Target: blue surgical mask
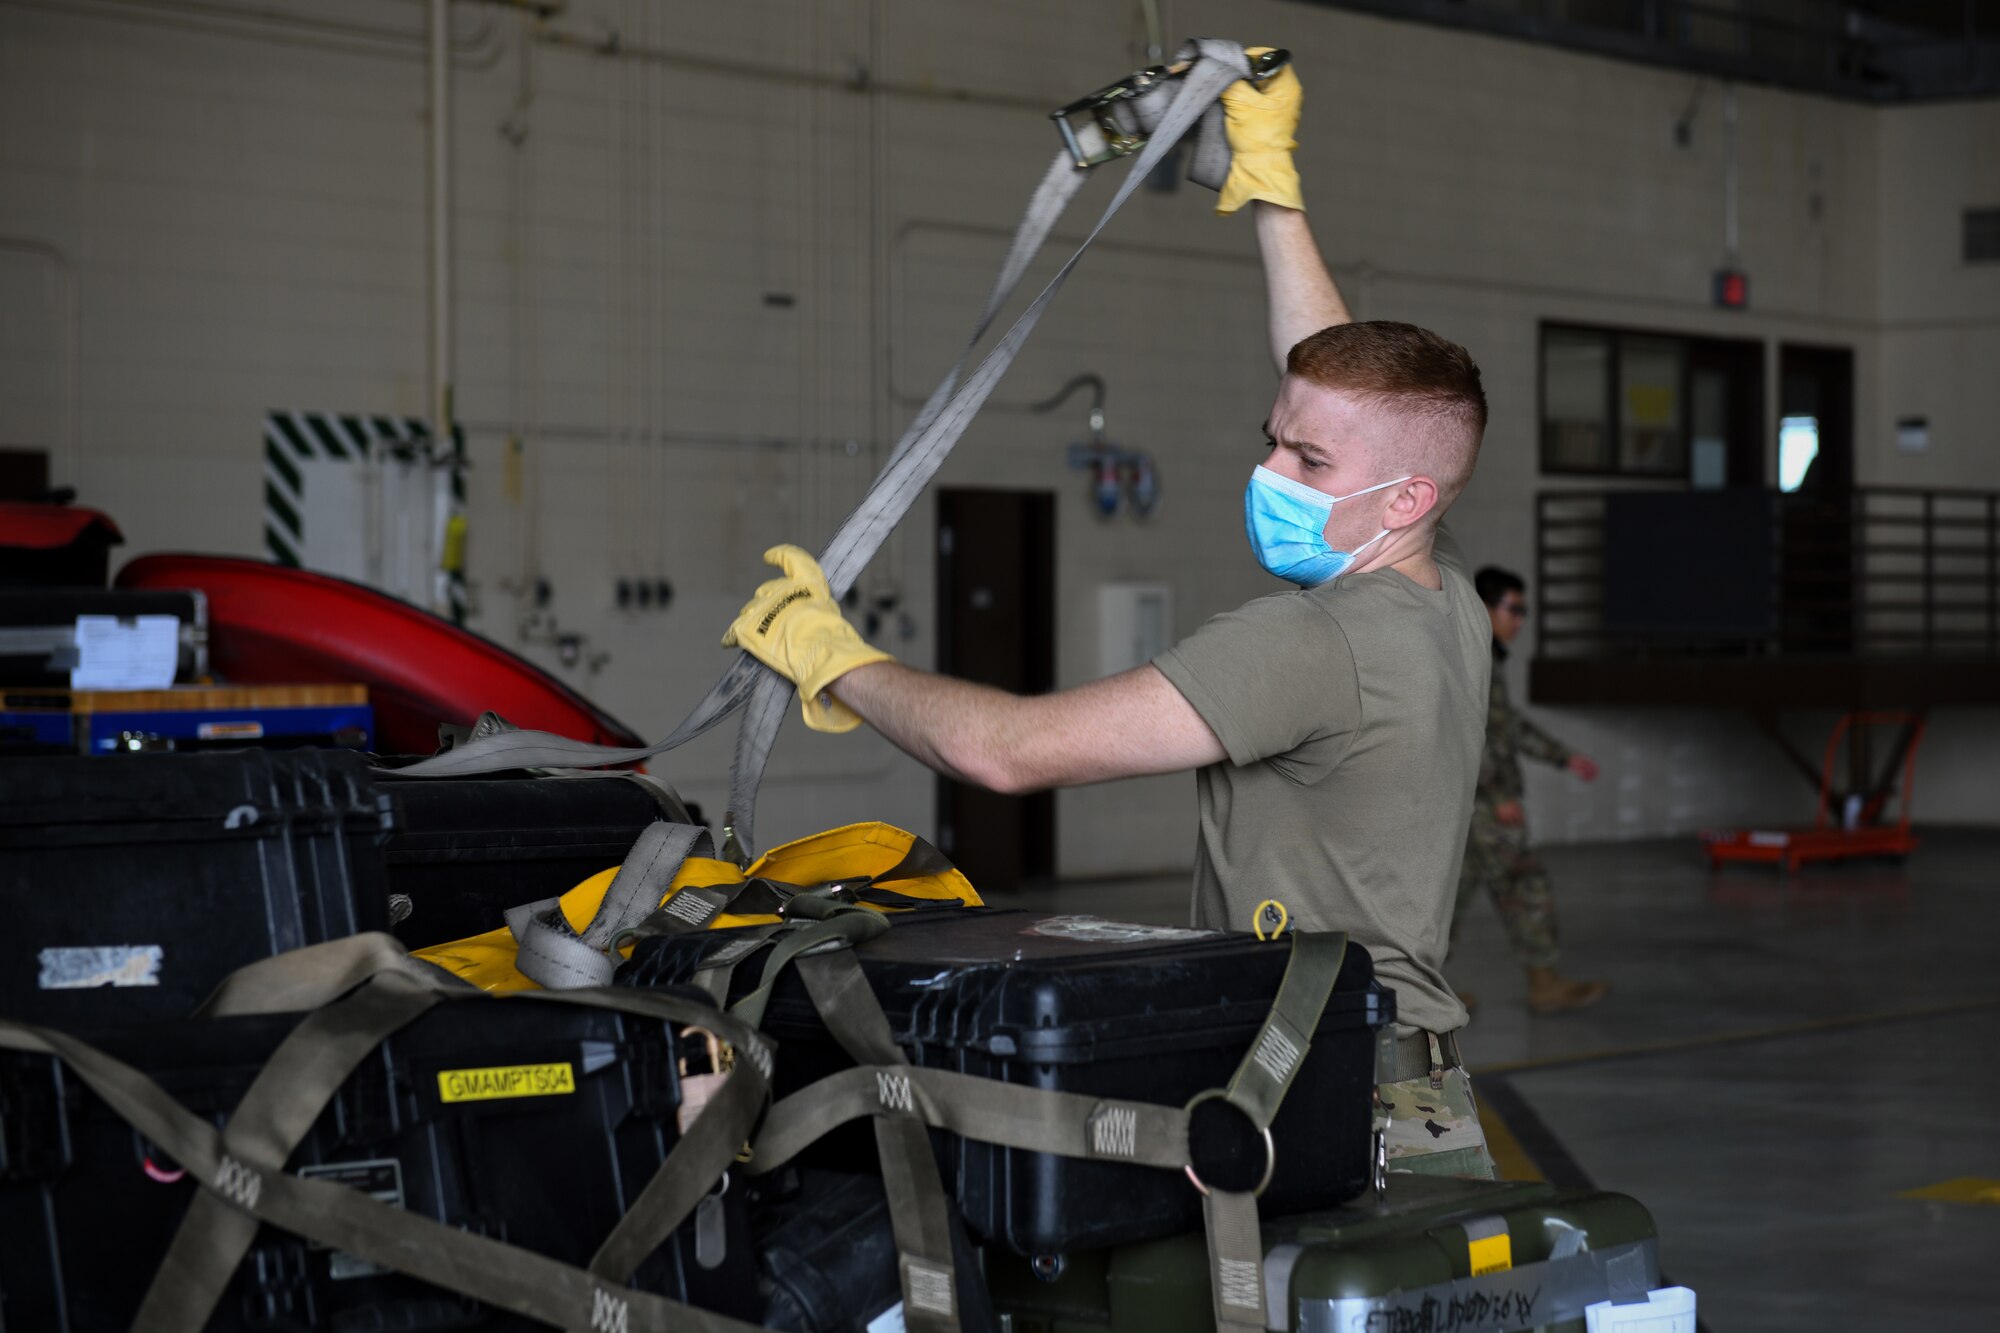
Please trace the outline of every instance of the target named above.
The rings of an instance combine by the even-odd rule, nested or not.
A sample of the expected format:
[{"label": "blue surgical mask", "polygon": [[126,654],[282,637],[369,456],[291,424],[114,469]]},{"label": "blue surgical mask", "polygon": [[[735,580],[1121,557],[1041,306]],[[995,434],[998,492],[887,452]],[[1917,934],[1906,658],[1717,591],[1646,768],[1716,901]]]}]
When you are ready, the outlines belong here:
[{"label": "blue surgical mask", "polygon": [[1335,504],[1409,481],[1407,475],[1345,496],[1332,496],[1259,465],[1245,491],[1245,530],[1260,565],[1269,573],[1307,588],[1330,582],[1348,569],[1361,553],[1388,534],[1386,527],[1351,552],[1333,550],[1325,540],[1324,530]]}]

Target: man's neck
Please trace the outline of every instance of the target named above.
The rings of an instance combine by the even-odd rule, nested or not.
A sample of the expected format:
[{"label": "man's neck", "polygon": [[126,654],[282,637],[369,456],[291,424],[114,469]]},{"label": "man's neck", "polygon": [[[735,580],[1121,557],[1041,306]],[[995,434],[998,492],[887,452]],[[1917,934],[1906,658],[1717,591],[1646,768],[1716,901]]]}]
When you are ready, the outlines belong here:
[{"label": "man's neck", "polygon": [[1443,588],[1442,577],[1433,557],[1433,532],[1418,533],[1406,528],[1385,539],[1380,550],[1351,572],[1358,573],[1393,570],[1430,591],[1439,591]]},{"label": "man's neck", "polygon": [[1423,550],[1395,564],[1392,568],[1426,589],[1439,592],[1443,586],[1441,573],[1434,561],[1430,547],[1427,543]]}]

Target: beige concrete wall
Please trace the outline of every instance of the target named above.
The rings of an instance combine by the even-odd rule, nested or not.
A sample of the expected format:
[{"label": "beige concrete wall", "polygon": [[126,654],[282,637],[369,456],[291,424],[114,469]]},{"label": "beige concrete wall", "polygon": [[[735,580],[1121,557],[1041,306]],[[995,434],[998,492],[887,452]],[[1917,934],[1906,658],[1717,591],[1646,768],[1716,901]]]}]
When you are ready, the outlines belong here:
[{"label": "beige concrete wall", "polygon": [[[2000,207],[2000,102],[1990,101],[1890,109],[1879,114],[1881,174],[1877,210],[1880,245],[1879,347],[1872,415],[1864,404],[1857,446],[1857,473],[1862,481],[1883,484],[1994,489],[2000,478],[2000,263],[1964,263],[1961,228],[1964,209]],[[1932,720],[1918,772],[1918,811],[1925,817],[1960,823],[1991,823],[2000,817],[2000,711],[1951,709]],[[1928,418],[1930,447],[1917,455],[1897,450],[1895,422],[1910,415]]]},{"label": "beige concrete wall", "polygon": [[[786,72],[972,92],[971,98],[916,97],[601,56],[529,42],[520,16],[485,6],[456,7],[457,402],[470,430],[475,627],[545,662],[643,732],[663,733],[722,665],[713,643],[777,540],[823,541],[951,357],[1054,138],[1039,112],[1141,63],[1137,6],[901,0],[749,0],[724,7],[576,0],[561,27]],[[1751,312],[1710,309],[1708,274],[1722,259],[1721,98],[1707,89],[1685,149],[1671,131],[1697,91],[1692,77],[1295,4],[1166,4],[1168,28],[1277,40],[1295,50],[1309,90],[1301,156],[1317,229],[1360,315],[1421,321],[1467,343],[1486,368],[1494,424],[1456,527],[1475,559],[1527,566],[1535,463],[1535,345],[1544,318],[1855,346],[1864,480],[1888,480],[1884,422],[1927,410],[1939,440],[1919,481],[2000,486],[1989,445],[1996,274],[1952,270],[1959,201],[1994,195],[1991,105],[1877,111],[1763,89],[1740,92],[1744,262],[1756,282]],[[425,103],[421,4],[142,0],[0,1],[0,438],[56,447],[58,474],[123,521],[134,549],[260,550],[260,416],[267,407],[425,412]],[[1242,548],[1239,495],[1272,385],[1250,228],[1186,189],[1139,196],[1087,261],[941,477],[942,484],[1049,488],[1058,494],[1060,684],[1094,675],[1096,585],[1130,578],[1173,582],[1179,631],[1270,587]],[[1584,840],[1798,816],[1805,788],[1734,719],[1676,713],[1576,711],[1542,718],[1607,763],[1596,789],[1552,777],[1533,788],[1544,837]],[[765,840],[869,816],[929,829],[932,780],[870,735],[810,736],[791,725],[763,797]],[[1062,794],[1059,863],[1074,875],[1185,865],[1192,783],[1176,777]],[[1158,458],[1165,500],[1150,522],[1098,520],[1061,456],[1082,411],[1036,417],[1024,406],[1083,370],[1107,379],[1112,436]],[[933,510],[923,502],[866,578],[871,595],[900,594],[915,632],[885,645],[918,665],[932,661]],[[1994,723],[1981,718],[1925,805],[1981,819]],[[549,613],[605,661],[568,670],[522,632],[522,589],[541,575],[555,590]],[[662,765],[688,793],[720,812],[730,745],[718,734]],[[618,576],[670,578],[679,594],[668,612],[620,613],[611,597]],[[68,373],[83,409],[73,450],[61,438]],[[1063,233],[1073,239],[1109,190],[1089,187]]]}]

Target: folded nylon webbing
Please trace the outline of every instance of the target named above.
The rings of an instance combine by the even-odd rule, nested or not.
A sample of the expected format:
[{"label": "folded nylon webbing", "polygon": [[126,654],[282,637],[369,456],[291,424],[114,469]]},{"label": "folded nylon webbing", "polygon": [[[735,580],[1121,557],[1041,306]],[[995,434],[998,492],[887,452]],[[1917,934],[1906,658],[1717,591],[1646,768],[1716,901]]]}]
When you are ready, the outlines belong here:
[{"label": "folded nylon webbing", "polygon": [[556,897],[507,909],[504,920],[517,941],[516,969],[548,990],[609,985],[619,960],[612,948],[620,933],[642,922],[658,908],[688,855],[712,856],[711,836],[705,827],[657,820],[646,827],[607,888],[597,913],[580,933],[571,929]]},{"label": "folded nylon webbing", "polygon": [[55,1055],[144,1136],[164,1149],[207,1189],[252,1218],[449,1290],[566,1330],[621,1328],[631,1333],[756,1333],[753,1325],[609,1282],[571,1265],[450,1226],[379,1201],[348,1185],[257,1168],[230,1153],[219,1130],[175,1101],[150,1078],[65,1034],[0,1020],[0,1047]]},{"label": "folded nylon webbing", "polygon": [[[1001,378],[1081,258],[1154,167],[1212,109],[1224,87],[1251,74],[1240,44],[1204,38],[1194,44],[1197,62],[1180,81],[1173,100],[1088,236],[968,377],[959,380],[965,362],[1019,282],[1086,174],[1060,153],[1037,188],[967,347],[931,396],[856,509],[844,521],[820,557],[834,596],[842,597],[928,483]],[[512,732],[480,738],[389,775],[416,778],[463,776],[523,767],[592,766],[638,762],[666,752],[707,731],[737,708],[748,705],[739,730],[732,773],[729,820],[742,847],[752,847],[757,790],[794,687],[744,652],[679,725],[658,745],[620,750],[539,732]]]},{"label": "folded nylon webbing", "polygon": [[[230,1117],[222,1138],[229,1151],[261,1171],[279,1171],[348,1076],[387,1037],[443,998],[443,989],[414,984],[406,977],[388,971],[353,993],[308,1015],[277,1047]],[[205,1325],[257,1234],[257,1219],[230,1208],[217,1194],[205,1191],[196,1194],[134,1318],[133,1333],[165,1333]]]},{"label": "folded nylon webbing", "polygon": [[[399,968],[387,938],[361,935],[279,957],[311,981],[290,988],[265,985],[271,971],[227,990],[239,999],[232,1013],[271,1012],[272,1001],[324,1004],[282,1045],[223,1132],[187,1110],[148,1077],[66,1034],[0,1020],[0,1047],[54,1054],[140,1133],[157,1144],[199,1181],[216,1204],[191,1209],[135,1325],[162,1333],[200,1328],[236,1264],[228,1254],[259,1220],[467,1296],[562,1328],[696,1330],[700,1333],[745,1333],[753,1326],[621,1285],[694,1206],[735,1157],[767,1095],[772,1056],[770,1042],[737,1020],[675,995],[635,990],[526,993],[503,1001],[472,997],[441,975]],[[378,1202],[352,1187],[286,1174],[281,1163],[321,1110],[360,1055],[432,1001],[455,995],[470,1003],[537,1001],[579,1004],[710,1029],[746,1055],[601,1247],[587,1271]],[[345,1000],[326,988],[359,979],[362,986]]]},{"label": "folded nylon webbing", "polygon": [[[957,1333],[962,1299],[950,1229],[953,1204],[943,1189],[926,1123],[918,1119],[882,1114],[874,1117],[873,1126],[898,1259],[906,1327],[916,1333]],[[910,1067],[851,949],[798,959],[797,966],[816,1007],[832,1035],[858,1064]]]},{"label": "folded nylon webbing", "polygon": [[[739,1017],[669,993],[630,989],[527,992],[503,1001],[470,993],[440,973],[405,966],[388,936],[361,936],[312,947],[245,970],[217,991],[215,1010],[255,1014],[294,1004],[324,1005],[282,1045],[223,1131],[188,1111],[145,1075],[64,1034],[0,1020],[0,1047],[54,1054],[136,1129],[181,1163],[214,1200],[191,1210],[147,1299],[137,1327],[169,1333],[202,1324],[260,1220],[461,1294],[565,1328],[688,1329],[703,1333],[741,1333],[750,1326],[622,1285],[727,1170],[764,1104],[773,1063],[773,1045]],[[467,1003],[557,1002],[604,1008],[709,1029],[745,1055],[584,1270],[385,1205],[350,1187],[284,1173],[283,1162],[365,1051],[432,1002],[455,996]],[[1177,1169],[1188,1163],[1188,1110],[1036,1089],[907,1064],[851,954],[800,957],[808,988],[832,1031],[862,1066],[820,1081],[771,1108],[753,1138],[752,1174],[777,1168],[833,1127],[864,1114],[875,1118],[893,1216],[908,1321],[922,1333],[956,1333],[958,1300],[945,1199],[929,1149],[927,1125],[1024,1150]],[[1306,1048],[1273,1056],[1270,1033],[1313,1032],[1344,955],[1344,939],[1298,935],[1271,1015],[1225,1094],[1262,1128],[1275,1113]],[[1217,1193],[1205,1203],[1219,1328],[1261,1328],[1262,1300],[1256,1205],[1251,1195]],[[835,905],[832,917],[787,932],[817,942],[862,913]]]}]

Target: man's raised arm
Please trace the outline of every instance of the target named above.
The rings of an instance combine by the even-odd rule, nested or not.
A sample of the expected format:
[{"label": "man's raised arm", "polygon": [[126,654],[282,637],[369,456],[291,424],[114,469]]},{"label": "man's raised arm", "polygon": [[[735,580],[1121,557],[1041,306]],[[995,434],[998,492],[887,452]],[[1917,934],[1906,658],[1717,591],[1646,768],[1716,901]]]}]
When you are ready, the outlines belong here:
[{"label": "man's raised arm", "polygon": [[1267,286],[1269,331],[1272,350],[1280,375],[1284,372],[1288,351],[1295,343],[1329,326],[1350,322],[1351,316],[1323,260],[1303,211],[1260,200],[1254,205],[1254,217]]},{"label": "man's raised arm", "polygon": [[1260,86],[1245,81],[1234,84],[1222,94],[1233,163],[1218,202],[1218,212],[1228,214],[1255,200],[1254,219],[1266,280],[1271,350],[1282,375],[1290,348],[1302,338],[1330,326],[1352,319],[1326,266],[1306,220],[1298,175],[1292,159],[1302,100],[1302,85],[1289,65]]}]

